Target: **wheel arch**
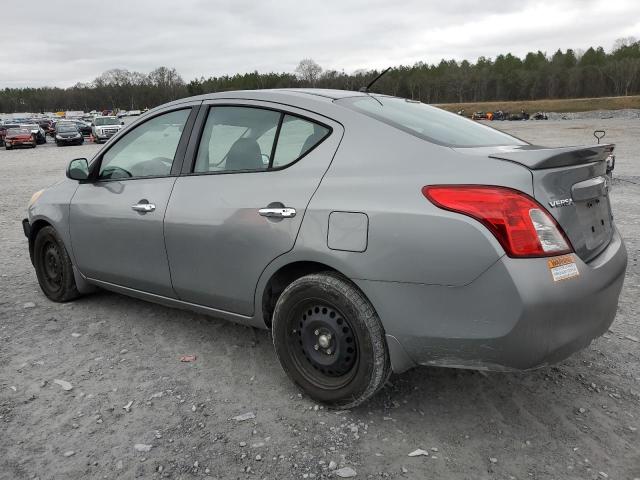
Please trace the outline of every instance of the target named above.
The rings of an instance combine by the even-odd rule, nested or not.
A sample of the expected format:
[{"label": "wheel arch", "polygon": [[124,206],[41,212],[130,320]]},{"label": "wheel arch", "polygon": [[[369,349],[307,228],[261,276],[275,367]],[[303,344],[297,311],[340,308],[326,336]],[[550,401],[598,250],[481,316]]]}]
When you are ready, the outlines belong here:
[{"label": "wheel arch", "polygon": [[339,270],[324,263],[315,261],[298,260],[287,263],[281,266],[274,272],[269,277],[261,291],[260,302],[260,311],[262,315],[262,319],[267,328],[271,328],[272,315],[277,301],[280,296],[286,287],[299,278],[312,273],[316,273],[324,271],[330,271],[342,274]]},{"label": "wheel arch", "polygon": [[[376,298],[371,296],[366,290],[361,283],[353,280],[341,268],[334,265],[330,262],[319,260],[304,260],[297,258],[277,265],[271,264],[273,271],[266,270],[258,286],[256,302],[256,323],[261,324],[270,329],[275,305],[280,295],[289,284],[305,275],[326,271],[338,273],[348,279],[369,301],[378,315],[379,311],[376,307]],[[393,371],[400,374],[416,365],[396,337],[385,333],[385,338]],[[379,317],[384,330],[386,322],[393,320]]]},{"label": "wheel arch", "polygon": [[28,241],[30,258],[33,265],[33,260],[34,248],[35,240],[40,230],[45,227],[50,226],[54,228],[52,223],[44,219],[41,218],[34,221],[34,223],[30,227]]},{"label": "wheel arch", "polygon": [[39,232],[44,228],[49,226],[53,228],[60,237],[67,252],[70,258],[72,266],[74,278],[78,292],[82,294],[86,294],[94,292],[97,288],[93,285],[89,284],[77,267],[73,255],[72,251],[66,243],[64,237],[54,223],[45,217],[39,217],[34,220],[30,227],[28,241],[30,259],[34,267],[34,252],[35,240]]}]

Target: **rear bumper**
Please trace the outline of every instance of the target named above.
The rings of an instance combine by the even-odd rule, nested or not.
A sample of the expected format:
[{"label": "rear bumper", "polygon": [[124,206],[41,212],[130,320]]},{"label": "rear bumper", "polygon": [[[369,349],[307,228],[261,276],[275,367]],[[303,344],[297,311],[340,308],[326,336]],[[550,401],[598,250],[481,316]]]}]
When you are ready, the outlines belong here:
[{"label": "rear bumper", "polygon": [[406,360],[399,354],[393,370],[402,371],[415,364],[491,370],[527,370],[558,362],[584,347],[607,330],[614,318],[627,264],[627,252],[617,229],[609,246],[597,257],[587,264],[573,254],[579,273],[578,277],[554,282],[546,259],[514,259],[503,257],[473,282],[461,287],[382,282],[356,281],[375,306],[388,335],[395,338],[406,354]]}]

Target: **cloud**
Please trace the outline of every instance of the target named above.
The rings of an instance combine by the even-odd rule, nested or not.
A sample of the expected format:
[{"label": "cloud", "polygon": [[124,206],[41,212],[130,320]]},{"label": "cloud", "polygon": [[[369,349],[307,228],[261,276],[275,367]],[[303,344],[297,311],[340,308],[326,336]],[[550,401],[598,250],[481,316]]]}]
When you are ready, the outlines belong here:
[{"label": "cloud", "polygon": [[3,23],[3,46],[0,50],[0,87],[38,86],[47,85],[66,87],[80,81],[89,82],[105,70],[119,68],[147,72],[160,65],[176,67],[186,81],[201,76],[232,74],[253,71],[293,71],[300,58],[312,57],[326,69],[353,71],[422,61],[432,63],[444,58],[475,60],[479,56],[493,57],[506,52],[522,55],[529,51],[543,50],[550,54],[559,48],[583,49],[600,45],[609,49],[617,37],[640,34],[640,2],[628,0],[613,0],[606,3],[594,0],[522,0],[518,2],[494,0],[448,0],[444,2],[409,0],[394,2],[378,0],[325,0],[321,2],[282,0],[276,2],[187,0],[112,0],[108,2],[88,2],[84,0],[65,0],[52,9],[50,1],[30,0],[27,16],[20,2],[9,2],[3,6],[2,18],[13,20]]}]

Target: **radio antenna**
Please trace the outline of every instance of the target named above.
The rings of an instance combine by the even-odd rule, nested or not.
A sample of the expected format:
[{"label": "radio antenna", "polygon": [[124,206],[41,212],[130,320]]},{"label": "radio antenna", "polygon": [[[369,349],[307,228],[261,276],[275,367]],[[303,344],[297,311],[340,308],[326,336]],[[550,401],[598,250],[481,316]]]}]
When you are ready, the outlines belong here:
[{"label": "radio antenna", "polygon": [[392,68],[390,67],[389,67],[383,71],[377,76],[365,87],[361,87],[358,92],[368,93],[371,87],[384,75]]}]

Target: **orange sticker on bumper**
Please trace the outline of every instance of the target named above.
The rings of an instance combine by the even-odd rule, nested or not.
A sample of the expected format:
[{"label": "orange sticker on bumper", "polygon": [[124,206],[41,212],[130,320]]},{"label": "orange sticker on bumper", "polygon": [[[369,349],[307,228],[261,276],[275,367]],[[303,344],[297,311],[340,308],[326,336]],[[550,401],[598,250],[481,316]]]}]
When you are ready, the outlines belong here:
[{"label": "orange sticker on bumper", "polygon": [[554,282],[568,279],[579,276],[579,271],[572,255],[564,255],[562,256],[554,257],[547,260],[548,267],[552,275]]}]

